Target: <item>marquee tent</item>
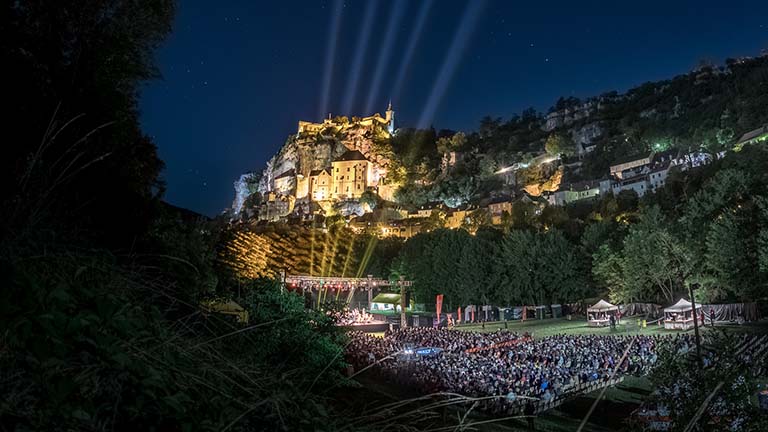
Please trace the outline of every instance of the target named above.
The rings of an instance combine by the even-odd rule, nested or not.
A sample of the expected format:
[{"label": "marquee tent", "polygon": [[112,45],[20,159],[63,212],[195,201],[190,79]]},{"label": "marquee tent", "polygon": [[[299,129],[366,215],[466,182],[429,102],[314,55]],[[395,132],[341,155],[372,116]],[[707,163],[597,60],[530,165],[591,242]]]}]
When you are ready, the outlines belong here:
[{"label": "marquee tent", "polygon": [[602,299],[588,309],[588,325],[591,327],[596,327],[605,326],[610,324],[610,316],[616,314],[619,310],[618,306],[612,304]]},{"label": "marquee tent", "polygon": [[[684,299],[680,299],[677,303],[664,309],[665,318],[664,323],[665,329],[687,330],[694,327],[694,319],[692,311],[692,303]],[[696,304],[696,317],[699,321],[699,325],[703,325],[703,315],[701,312],[701,304]]]}]

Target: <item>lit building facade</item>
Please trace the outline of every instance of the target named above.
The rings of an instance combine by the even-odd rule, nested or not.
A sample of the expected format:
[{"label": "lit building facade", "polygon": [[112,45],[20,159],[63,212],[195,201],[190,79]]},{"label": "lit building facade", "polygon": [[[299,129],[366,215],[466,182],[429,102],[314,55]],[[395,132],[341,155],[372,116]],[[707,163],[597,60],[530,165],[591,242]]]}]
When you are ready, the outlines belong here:
[{"label": "lit building facade", "polygon": [[362,153],[356,150],[352,150],[346,152],[332,162],[332,166],[331,171],[333,184],[330,198],[339,200],[359,198],[371,182],[372,168],[371,162],[367,160]]}]

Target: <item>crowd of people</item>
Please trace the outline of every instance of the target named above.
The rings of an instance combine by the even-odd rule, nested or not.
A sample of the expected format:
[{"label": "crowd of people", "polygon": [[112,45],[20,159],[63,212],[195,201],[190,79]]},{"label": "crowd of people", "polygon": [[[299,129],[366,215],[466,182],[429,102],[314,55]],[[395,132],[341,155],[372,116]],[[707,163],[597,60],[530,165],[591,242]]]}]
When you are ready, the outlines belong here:
[{"label": "crowd of people", "polygon": [[328,312],[328,313],[334,320],[337,325],[346,326],[353,325],[368,324],[374,322],[374,316],[366,311],[365,309],[361,309],[353,308],[355,309],[346,308],[340,311]]},{"label": "crowd of people", "polygon": [[[502,330],[492,333],[465,332],[456,330],[416,327],[389,331],[381,338],[358,332],[352,332],[346,359],[357,368],[373,365],[378,372],[402,384],[413,386],[426,393],[443,391],[462,394],[469,397],[491,397],[495,402],[485,406],[500,412],[530,401],[549,402],[577,388],[580,384],[600,382],[610,378],[615,368],[617,376],[646,374],[657,360],[656,348],[664,336],[626,336],[558,335],[535,340],[527,335]],[[435,347],[444,350],[437,356],[404,355],[405,347]],[[620,359],[629,345],[627,358],[619,364]]]}]

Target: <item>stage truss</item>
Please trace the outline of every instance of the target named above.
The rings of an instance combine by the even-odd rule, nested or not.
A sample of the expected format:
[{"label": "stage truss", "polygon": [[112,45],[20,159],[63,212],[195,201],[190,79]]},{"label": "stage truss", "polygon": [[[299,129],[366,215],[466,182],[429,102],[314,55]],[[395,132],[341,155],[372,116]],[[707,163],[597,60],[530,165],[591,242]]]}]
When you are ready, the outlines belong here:
[{"label": "stage truss", "polygon": [[371,275],[366,278],[336,277],[328,277],[297,275],[289,275],[285,277],[285,287],[291,289],[299,289],[303,291],[333,290],[350,291],[348,290],[367,291],[377,288],[390,287],[411,286],[411,281],[406,280],[390,281],[385,279],[373,278]]}]

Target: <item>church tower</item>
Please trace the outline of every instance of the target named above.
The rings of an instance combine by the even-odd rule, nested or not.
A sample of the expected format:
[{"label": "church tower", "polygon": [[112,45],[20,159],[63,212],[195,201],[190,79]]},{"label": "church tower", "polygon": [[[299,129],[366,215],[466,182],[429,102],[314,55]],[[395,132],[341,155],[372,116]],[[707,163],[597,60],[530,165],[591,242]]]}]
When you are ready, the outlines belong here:
[{"label": "church tower", "polygon": [[385,114],[385,119],[388,123],[388,130],[391,135],[394,134],[394,116],[395,112],[392,109],[392,104],[390,99],[387,110]]}]

